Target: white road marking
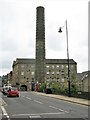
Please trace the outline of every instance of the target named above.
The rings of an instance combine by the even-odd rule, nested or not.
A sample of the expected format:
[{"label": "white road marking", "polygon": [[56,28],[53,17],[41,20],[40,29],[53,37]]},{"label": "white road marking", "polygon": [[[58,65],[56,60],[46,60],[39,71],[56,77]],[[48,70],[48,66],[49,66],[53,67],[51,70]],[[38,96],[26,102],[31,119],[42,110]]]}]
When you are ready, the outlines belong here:
[{"label": "white road marking", "polygon": [[40,104],[44,104],[42,102],[35,100],[33,101],[36,102]]},{"label": "white road marking", "polygon": [[53,106],[48,106],[55,109],[59,109]]},{"label": "white road marking", "polygon": [[9,119],[7,120],[11,120],[9,118],[9,116],[6,111],[4,107],[2,106],[1,105],[1,109],[3,113],[3,115],[4,115]]},{"label": "white road marking", "polygon": [[44,115],[49,115],[60,114],[64,114],[64,112],[58,112],[54,113],[42,113],[30,114],[14,114],[11,116],[27,116],[25,115],[30,116],[31,116]]},{"label": "white road marking", "polygon": [[49,106],[49,107],[62,111],[60,112],[64,112],[69,113],[69,112],[62,109],[60,109],[58,108],[53,106]]},{"label": "white road marking", "polygon": [[59,110],[66,113],[68,113],[70,112],[60,109]]},{"label": "white road marking", "polygon": [[36,115],[32,116],[28,116],[31,118],[41,118],[41,116],[39,115]]},{"label": "white road marking", "polygon": [[4,107],[2,106],[1,105],[1,109],[4,115],[8,115]]},{"label": "white road marking", "polygon": [[60,109],[58,109],[62,112],[64,112],[64,110]]},{"label": "white road marking", "polygon": [[27,99],[32,100],[31,98],[27,97],[26,96]]}]

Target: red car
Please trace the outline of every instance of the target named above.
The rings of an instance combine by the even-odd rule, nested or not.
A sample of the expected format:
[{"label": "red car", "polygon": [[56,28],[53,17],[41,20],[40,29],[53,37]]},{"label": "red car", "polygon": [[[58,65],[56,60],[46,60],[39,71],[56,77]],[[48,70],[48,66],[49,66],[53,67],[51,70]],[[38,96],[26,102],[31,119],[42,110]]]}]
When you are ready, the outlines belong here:
[{"label": "red car", "polygon": [[11,96],[18,97],[19,97],[19,92],[17,88],[15,87],[10,88],[7,92],[7,97],[11,97],[9,96],[13,97]]}]

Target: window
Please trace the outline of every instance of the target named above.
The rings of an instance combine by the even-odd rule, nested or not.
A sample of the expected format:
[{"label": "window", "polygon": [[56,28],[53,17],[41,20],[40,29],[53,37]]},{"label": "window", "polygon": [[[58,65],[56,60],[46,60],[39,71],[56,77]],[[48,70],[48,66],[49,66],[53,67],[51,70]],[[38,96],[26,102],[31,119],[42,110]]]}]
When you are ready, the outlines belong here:
[{"label": "window", "polygon": [[56,79],[52,78],[53,81],[56,81],[54,80]]},{"label": "window", "polygon": [[52,72],[52,75],[54,75],[54,72]]},{"label": "window", "polygon": [[58,68],[59,68],[59,65],[55,66]]},{"label": "window", "polygon": [[56,66],[52,65],[52,69],[56,68],[54,67]]},{"label": "window", "polygon": [[27,75],[28,74],[31,72],[27,71]]},{"label": "window", "polygon": [[60,66],[63,68],[61,69],[64,69],[64,65]]},{"label": "window", "polygon": [[47,82],[51,81],[49,80],[51,79],[47,78]]},{"label": "window", "polygon": [[47,65],[46,68],[49,68],[49,65]]},{"label": "window", "polygon": [[47,75],[49,75],[49,72],[47,72]]},{"label": "window", "polygon": [[57,75],[59,75],[59,72],[57,72]]},{"label": "window", "polygon": [[60,80],[61,79],[57,78],[57,81],[60,82]]},{"label": "window", "polygon": [[31,75],[34,75],[34,72],[31,72]]},{"label": "window", "polygon": [[62,82],[64,82],[64,78],[62,78]]},{"label": "window", "polygon": [[64,71],[63,70],[61,74],[64,75]]},{"label": "window", "polygon": [[66,68],[68,68],[68,65],[66,65]]},{"label": "window", "polygon": [[72,64],[71,67],[72,71],[74,67],[73,66]]},{"label": "window", "polygon": [[21,75],[24,75],[24,72],[21,72]]}]

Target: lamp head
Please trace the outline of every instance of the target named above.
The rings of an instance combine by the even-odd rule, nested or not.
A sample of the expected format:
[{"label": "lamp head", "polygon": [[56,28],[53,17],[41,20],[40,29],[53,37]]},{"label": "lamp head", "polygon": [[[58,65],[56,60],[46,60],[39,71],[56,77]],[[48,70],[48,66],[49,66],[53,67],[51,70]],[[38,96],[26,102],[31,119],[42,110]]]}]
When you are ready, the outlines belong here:
[{"label": "lamp head", "polygon": [[61,27],[60,27],[58,32],[60,32],[61,34],[62,30]]}]

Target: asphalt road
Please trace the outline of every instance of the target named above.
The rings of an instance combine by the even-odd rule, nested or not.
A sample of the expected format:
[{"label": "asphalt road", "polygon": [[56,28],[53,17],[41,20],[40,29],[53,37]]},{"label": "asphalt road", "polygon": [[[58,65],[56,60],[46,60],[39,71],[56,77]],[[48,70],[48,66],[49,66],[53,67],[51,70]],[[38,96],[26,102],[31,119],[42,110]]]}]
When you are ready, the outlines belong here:
[{"label": "asphalt road", "polygon": [[83,120],[86,120],[88,117],[88,106],[81,105],[57,99],[44,96],[39,95],[32,92],[20,92],[20,96],[19,98],[13,97],[8,98],[7,96],[2,96],[2,97],[6,104],[3,106],[1,106],[1,110],[3,111],[3,116],[7,118],[83,118]]}]

